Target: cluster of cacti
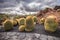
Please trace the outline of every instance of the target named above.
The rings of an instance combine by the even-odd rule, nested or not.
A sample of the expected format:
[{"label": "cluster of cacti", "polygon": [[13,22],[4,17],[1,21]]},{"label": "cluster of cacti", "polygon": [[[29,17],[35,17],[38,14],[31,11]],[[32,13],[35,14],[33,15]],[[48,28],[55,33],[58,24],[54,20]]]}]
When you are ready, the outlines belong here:
[{"label": "cluster of cacti", "polygon": [[[2,15],[4,16],[0,15],[0,23],[2,19],[3,20],[6,20],[3,22],[3,26],[4,30],[7,30],[5,31],[13,29],[13,26],[16,25],[17,25],[17,22],[19,27],[18,30],[21,31],[25,31],[29,32],[34,30],[34,25],[36,24],[33,24],[37,22],[37,18],[38,17],[34,16],[31,15],[24,18],[22,16],[22,18],[18,16],[17,16],[14,18],[10,20],[6,18],[9,18],[4,15]],[[58,24],[57,19],[57,17],[53,15],[49,15],[51,16],[47,16],[46,18],[42,18],[38,21],[42,24],[44,24],[44,26],[45,30],[51,32],[55,32],[57,29]]]},{"label": "cluster of cacti", "polygon": [[3,27],[5,31],[7,31],[13,29],[13,25],[11,21],[10,20],[6,20],[3,24]]},{"label": "cluster of cacti", "polygon": [[34,21],[32,17],[33,16],[29,16],[27,17],[26,18],[26,25],[25,23],[26,26],[25,31],[32,31],[34,28]]},{"label": "cluster of cacti", "polygon": [[34,23],[36,24],[37,20],[37,17],[35,16],[33,16]]},{"label": "cluster of cacti", "polygon": [[41,24],[44,24],[45,20],[45,18],[41,18],[40,21]]},{"label": "cluster of cacti", "polygon": [[52,16],[48,16],[45,20],[44,24],[45,30],[51,32],[55,32],[57,29],[58,24],[56,18],[57,20],[56,16],[50,15]]},{"label": "cluster of cacti", "polygon": [[28,31],[32,31],[34,28],[34,21],[32,16],[27,16],[25,20],[25,18],[21,18],[20,21],[19,31],[25,31],[23,30]]}]

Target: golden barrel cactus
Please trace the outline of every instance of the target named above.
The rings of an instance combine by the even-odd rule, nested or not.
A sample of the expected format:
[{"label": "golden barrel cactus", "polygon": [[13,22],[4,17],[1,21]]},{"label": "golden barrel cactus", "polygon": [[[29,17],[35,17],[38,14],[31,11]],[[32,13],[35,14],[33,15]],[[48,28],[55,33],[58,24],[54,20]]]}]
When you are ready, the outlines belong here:
[{"label": "golden barrel cactus", "polygon": [[18,22],[20,26],[21,25],[25,25],[25,18],[20,18]]},{"label": "golden barrel cactus", "polygon": [[3,27],[5,31],[7,31],[13,29],[13,25],[11,21],[10,20],[6,20],[3,24],[4,27]]},{"label": "golden barrel cactus", "polygon": [[13,25],[13,26],[17,25],[17,21],[15,20],[11,20],[11,21]]},{"label": "golden barrel cactus", "polygon": [[49,16],[45,19],[44,25],[45,29],[45,30],[51,32],[55,32],[57,29],[58,24],[57,21],[57,17],[53,15]]},{"label": "golden barrel cactus", "polygon": [[33,18],[35,25],[37,21],[37,17],[35,16],[31,17]]},{"label": "golden barrel cactus", "polygon": [[19,26],[18,30],[19,28],[19,31],[24,31],[25,29],[25,25],[20,25],[22,26]]},{"label": "golden barrel cactus", "polygon": [[17,21],[17,25],[19,25],[19,19],[14,19]]},{"label": "golden barrel cactus", "polygon": [[45,18],[41,18],[40,21],[41,24],[44,24],[45,20]]},{"label": "golden barrel cactus", "polygon": [[9,18],[4,14],[0,14],[0,24],[1,24],[7,19]]},{"label": "golden barrel cactus", "polygon": [[34,28],[34,21],[32,17],[33,16],[27,16],[26,19],[26,26],[25,31],[32,31]]}]

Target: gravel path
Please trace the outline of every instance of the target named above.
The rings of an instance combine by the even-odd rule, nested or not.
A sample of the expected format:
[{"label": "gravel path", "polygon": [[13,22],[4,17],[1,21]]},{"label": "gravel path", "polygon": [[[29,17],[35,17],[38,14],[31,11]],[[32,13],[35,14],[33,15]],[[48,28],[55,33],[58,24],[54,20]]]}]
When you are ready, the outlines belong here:
[{"label": "gravel path", "polygon": [[31,32],[20,32],[18,31],[18,27],[14,27],[14,29],[10,31],[7,32],[2,30],[0,32],[0,40],[60,40],[60,30],[58,30],[54,33],[51,33],[45,32],[44,27],[45,26],[41,25],[37,24],[35,27],[35,30]]}]

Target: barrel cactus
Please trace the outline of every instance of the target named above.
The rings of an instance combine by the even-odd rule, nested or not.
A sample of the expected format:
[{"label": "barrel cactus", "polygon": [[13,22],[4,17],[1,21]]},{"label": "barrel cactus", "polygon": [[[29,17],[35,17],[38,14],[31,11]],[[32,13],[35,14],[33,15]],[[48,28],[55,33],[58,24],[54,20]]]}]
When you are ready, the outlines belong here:
[{"label": "barrel cactus", "polygon": [[17,25],[17,21],[15,20],[11,20],[11,21],[14,26]]},{"label": "barrel cactus", "polygon": [[19,19],[15,19],[17,23],[18,26],[19,24]]},{"label": "barrel cactus", "polygon": [[25,18],[20,18],[18,22],[20,26],[21,25],[25,25]]},{"label": "barrel cactus", "polygon": [[2,14],[0,14],[0,24],[2,24],[8,17],[6,15]]},{"label": "barrel cactus", "polygon": [[50,16],[48,16],[45,20],[44,24],[45,28],[45,30],[51,32],[55,32],[57,29],[58,24],[56,18],[57,20],[57,17],[52,15]]},{"label": "barrel cactus", "polygon": [[25,25],[20,25],[22,26],[19,26],[18,30],[19,28],[19,31],[24,31],[25,29]]},{"label": "barrel cactus", "polygon": [[32,17],[33,16],[27,16],[26,19],[26,26],[25,31],[32,31],[34,28],[34,21]]},{"label": "barrel cactus", "polygon": [[41,18],[40,21],[41,24],[44,24],[45,20],[45,18]]},{"label": "barrel cactus", "polygon": [[5,31],[7,31],[13,29],[13,25],[11,21],[10,20],[6,20],[3,24],[4,27],[3,27]]},{"label": "barrel cactus", "polygon": [[37,21],[37,17],[35,16],[33,16],[34,23],[35,25]]}]

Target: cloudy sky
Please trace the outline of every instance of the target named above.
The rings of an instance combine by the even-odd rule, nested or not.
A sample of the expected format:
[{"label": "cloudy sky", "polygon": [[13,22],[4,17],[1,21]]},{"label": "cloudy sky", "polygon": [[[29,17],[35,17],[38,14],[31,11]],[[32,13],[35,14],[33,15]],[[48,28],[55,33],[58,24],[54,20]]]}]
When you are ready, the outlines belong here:
[{"label": "cloudy sky", "polygon": [[0,8],[4,8],[3,7],[7,8],[12,7],[17,7],[14,9],[19,10],[31,11],[37,11],[41,9],[43,9],[47,7],[53,7],[57,5],[60,5],[60,0],[0,0]]}]

